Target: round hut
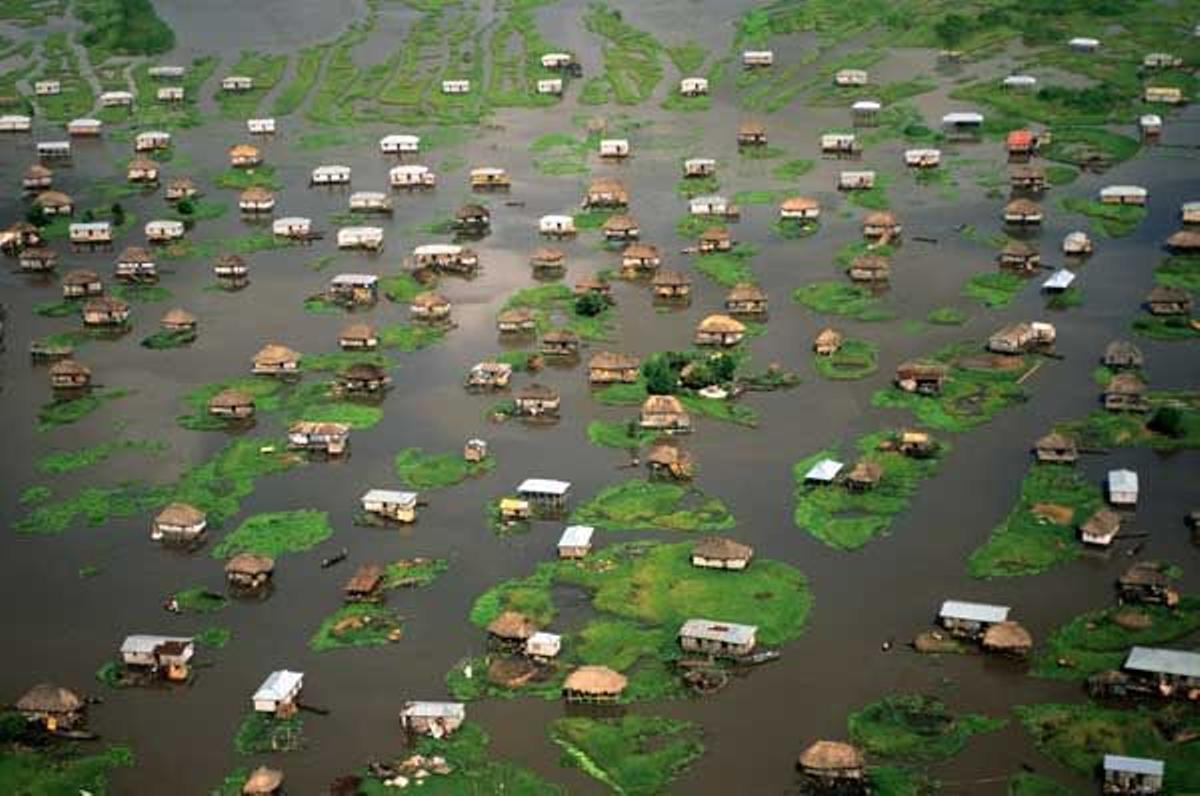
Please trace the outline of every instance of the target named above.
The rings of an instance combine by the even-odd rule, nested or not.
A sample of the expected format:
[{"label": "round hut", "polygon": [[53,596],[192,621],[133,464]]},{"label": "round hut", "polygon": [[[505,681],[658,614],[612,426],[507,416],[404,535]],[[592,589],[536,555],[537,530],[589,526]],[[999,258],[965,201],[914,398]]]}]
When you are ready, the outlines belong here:
[{"label": "round hut", "polygon": [[585,665],[575,669],[565,679],[562,690],[564,698],[570,702],[590,702],[594,703],[615,702],[620,698],[627,685],[627,677],[605,666]]},{"label": "round hut", "polygon": [[224,567],[228,584],[235,589],[250,592],[261,590],[270,582],[275,565],[274,559],[268,556],[248,553],[240,553],[229,560]]},{"label": "round hut", "polygon": [[261,766],[253,771],[244,783],[241,791],[244,796],[270,796],[279,793],[285,776],[282,771]]},{"label": "round hut", "polygon": [[847,743],[834,741],[820,740],[807,747],[799,758],[797,767],[805,777],[814,783],[826,788],[848,788],[853,790],[855,786],[861,787],[865,780],[865,769],[864,758],[859,748]]},{"label": "round hut", "polygon": [[1018,657],[1027,657],[1034,643],[1031,634],[1016,621],[1006,621],[989,626],[982,639],[982,645],[985,650]]},{"label": "round hut", "polygon": [[73,728],[81,723],[85,707],[84,701],[75,693],[67,688],[47,683],[42,683],[34,686],[17,701],[14,707],[31,723],[36,723],[51,732]]}]

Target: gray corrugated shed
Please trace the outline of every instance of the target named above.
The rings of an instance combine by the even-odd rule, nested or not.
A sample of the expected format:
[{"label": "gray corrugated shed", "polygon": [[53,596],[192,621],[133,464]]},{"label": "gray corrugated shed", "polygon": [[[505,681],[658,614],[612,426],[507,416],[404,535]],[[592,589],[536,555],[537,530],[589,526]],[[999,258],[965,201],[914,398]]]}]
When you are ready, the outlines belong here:
[{"label": "gray corrugated shed", "polygon": [[1124,666],[1126,670],[1191,677],[1200,677],[1200,653],[1178,650],[1135,646],[1131,649]]},{"label": "gray corrugated shed", "polygon": [[755,626],[721,622],[705,619],[689,619],[681,626],[678,636],[723,642],[735,645],[743,645],[753,642],[758,628]]},{"label": "gray corrugated shed", "polygon": [[823,459],[815,464],[808,472],[805,476],[805,481],[831,482],[843,468],[844,464],[831,459]]},{"label": "gray corrugated shed", "polygon": [[1071,271],[1065,268],[1056,270],[1042,285],[1042,289],[1059,290],[1065,290],[1072,284],[1077,276]]},{"label": "gray corrugated shed", "polygon": [[568,547],[589,547],[594,533],[594,528],[590,526],[575,525],[567,527],[564,531],[558,543],[559,548]]},{"label": "gray corrugated shed", "polygon": [[938,617],[990,623],[997,623],[1006,621],[1010,608],[1006,606],[993,605],[953,600],[945,600],[942,605]]},{"label": "gray corrugated shed", "polygon": [[183,645],[190,645],[194,640],[190,637],[181,637],[144,634],[134,634],[126,637],[120,649],[121,654],[146,654],[151,653],[160,645],[173,642]]},{"label": "gray corrugated shed", "polygon": [[552,479],[534,478],[524,479],[517,489],[518,494],[556,495],[565,495],[571,486],[570,482]]},{"label": "gray corrugated shed", "polygon": [[1139,485],[1137,474],[1133,471],[1125,469],[1109,471],[1108,476],[1108,484],[1110,492],[1127,492],[1125,491],[1137,492]]}]

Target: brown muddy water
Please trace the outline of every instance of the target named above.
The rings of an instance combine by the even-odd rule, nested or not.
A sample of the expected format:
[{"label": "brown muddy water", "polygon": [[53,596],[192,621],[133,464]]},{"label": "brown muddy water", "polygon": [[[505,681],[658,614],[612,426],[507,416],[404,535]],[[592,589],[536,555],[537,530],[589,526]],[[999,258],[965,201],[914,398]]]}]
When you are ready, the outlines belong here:
[{"label": "brown muddy water", "polygon": [[[704,729],[706,753],[673,787],[673,793],[793,793],[795,755],[816,737],[844,738],[846,714],[888,693],[936,692],[955,708],[1006,716],[1014,704],[1083,698],[1078,685],[1029,679],[1020,665],[977,657],[921,658],[903,647],[948,596],[1006,603],[1037,638],[1083,610],[1107,605],[1126,556],[1082,560],[1037,577],[984,582],[967,577],[965,561],[1015,501],[1032,442],[1055,421],[1089,412],[1098,399],[1090,373],[1107,341],[1126,335],[1183,201],[1197,198],[1198,161],[1168,147],[1152,148],[1104,176],[1088,176],[1050,193],[1048,224],[1035,236],[1053,265],[1062,235],[1082,222],[1054,208],[1060,196],[1089,196],[1106,182],[1149,186],[1149,217],[1129,239],[1104,240],[1081,271],[1084,306],[1049,314],[1033,283],[1006,310],[985,310],[958,295],[968,276],[994,269],[994,251],[954,232],[964,222],[988,234],[999,231],[1000,200],[965,179],[952,201],[904,175],[899,142],[872,147],[862,163],[896,176],[890,194],[906,228],[887,300],[902,320],[869,324],[833,319],[847,334],[881,344],[879,373],[858,383],[823,382],[810,368],[809,342],[828,321],[789,302],[791,289],[815,279],[842,279],[833,253],[859,237],[859,212],[833,189],[840,163],[816,157],[818,134],[847,123],[846,109],[794,105],[764,118],[774,147],[818,162],[796,191],[820,198],[824,211],[820,234],[797,242],[773,238],[774,205],[745,207],[734,237],[761,247],[752,267],[772,299],[769,333],[749,343],[757,365],[779,362],[805,376],[796,390],[747,397],[763,421],[753,431],[701,418],[687,445],[702,466],[696,485],[727,502],[739,522],[734,536],[807,573],[816,599],[809,628],[782,656],[710,699],[633,705],[628,711],[696,720]],[[441,698],[445,672],[484,643],[465,615],[477,594],[551,556],[561,525],[539,522],[530,534],[501,540],[483,522],[483,504],[532,474],[571,480],[575,505],[627,476],[622,453],[588,445],[587,422],[628,418],[635,410],[602,406],[591,399],[582,369],[550,369],[536,378],[562,391],[564,420],[546,428],[489,424],[482,416],[493,398],[465,394],[460,383],[469,365],[500,349],[493,318],[509,293],[532,284],[527,263],[539,215],[577,208],[586,178],[538,175],[527,145],[546,131],[578,132],[572,116],[623,113],[647,124],[630,135],[635,155],[627,164],[590,166],[627,182],[644,240],[663,247],[666,267],[688,268],[673,227],[687,209],[673,191],[685,154],[718,157],[723,194],[772,186],[773,161],[738,161],[733,135],[743,114],[728,79],[705,114],[666,113],[657,107],[678,78],[669,64],[654,100],[622,111],[576,106],[573,95],[550,111],[502,111],[491,126],[420,158],[434,166],[450,156],[509,169],[520,208],[493,199],[493,232],[476,245],[484,268],[475,281],[442,280],[459,325],[442,344],[402,358],[380,425],[353,435],[351,457],[264,479],[226,528],[257,512],[305,508],[328,510],[337,533],[317,549],[281,558],[271,600],[236,604],[211,617],[169,616],[160,607],[165,594],[193,585],[222,588],[221,566],[206,554],[173,555],[148,542],[148,517],[46,537],[0,534],[5,639],[0,694],[13,699],[33,682],[48,680],[105,696],[91,724],[108,741],[130,743],[138,765],[115,775],[115,793],[205,793],[240,764],[230,741],[260,680],[275,667],[306,671],[306,699],[333,712],[306,720],[307,749],[277,758],[294,793],[318,793],[332,777],[403,748],[396,712],[405,699]],[[442,173],[435,192],[397,196],[384,254],[337,254],[331,241],[250,255],[252,284],[239,294],[212,292],[210,262],[170,262],[162,282],[175,296],[165,304],[135,305],[135,331],[114,342],[92,342],[79,354],[103,385],[137,390],[75,425],[40,434],[34,428],[37,409],[48,397],[45,368],[27,359],[28,341],[76,323],[35,316],[31,305],[58,298],[58,286],[0,269],[0,300],[9,310],[6,346],[0,357],[0,415],[11,456],[0,461],[0,520],[9,527],[25,514],[17,495],[40,478],[33,463],[48,451],[84,447],[122,435],[170,442],[162,458],[123,453],[106,464],[53,480],[56,495],[127,480],[166,480],[217,451],[227,437],[177,428],[182,396],[199,385],[248,373],[251,355],[266,341],[277,340],[306,353],[334,351],[344,316],[306,314],[300,304],[341,270],[392,274],[414,245],[440,239],[414,230],[467,202],[466,168]],[[869,406],[897,363],[964,339],[980,339],[1009,321],[1045,318],[1057,324],[1062,361],[1050,361],[1028,382],[1033,399],[956,438],[946,463],[884,537],[851,554],[828,549],[792,525],[792,463],[831,443],[910,421],[909,414]],[[354,563],[420,555],[450,558],[451,571],[429,588],[394,595],[391,602],[406,619],[404,640],[394,646],[316,654],[306,644],[321,620],[338,607],[347,566],[322,571],[318,562],[343,546]],[[243,47],[285,50],[332,35],[361,10],[358,3],[196,3],[158,2],[186,51],[216,51],[229,65]],[[1200,590],[1200,565],[1180,518],[1200,503],[1200,455],[1126,450],[1086,459],[1085,472],[1098,480],[1111,465],[1136,468],[1144,486],[1135,526],[1149,533],[1143,555],[1182,564],[1184,590]],[[351,525],[363,489],[394,484],[392,457],[404,447],[451,451],[476,434],[490,440],[499,467],[485,477],[425,495],[431,501],[412,530],[380,532]],[[231,628],[234,639],[188,689],[102,692],[92,675],[130,632],[187,633],[214,624]],[[310,215],[327,231],[348,194],[308,188],[308,170],[321,162],[352,165],[355,191],[385,187],[389,165],[374,142],[395,126],[364,126],[356,145],[311,152],[294,146],[305,125],[293,115],[264,149],[284,183],[278,214]],[[601,793],[599,784],[560,764],[545,727],[565,711],[560,703],[518,700],[472,703],[467,711],[492,734],[492,754],[532,768],[576,793]],[[1083,791],[1092,787],[1038,754],[1018,725],[974,739],[962,755],[932,771],[950,793],[1004,793],[1003,780],[1027,764]],[[689,346],[695,322],[720,305],[726,291],[696,273],[691,307],[669,315],[654,312],[645,285],[616,284],[620,324],[611,349],[638,354]],[[213,187],[229,144],[245,139],[241,122],[214,122],[175,134],[176,156],[163,173],[199,176],[210,198],[235,205],[223,219],[199,222],[191,237],[202,240],[247,234],[231,192]],[[615,2],[631,22],[669,40],[692,37],[725,54],[741,4],[715,2],[664,5]],[[86,198],[99,180],[116,181],[130,145],[109,139],[80,144],[56,187]],[[1195,344],[1140,341],[1155,388],[1194,388],[1200,380]],[[584,3],[571,1],[540,12],[545,37],[577,51],[589,75],[599,70],[600,51],[578,23]],[[200,339],[189,348],[155,353],[137,346],[167,308],[179,305],[200,317]],[[568,243],[568,282],[614,264],[591,233]],[[0,180],[12,187],[33,157],[30,136],[0,140]],[[934,72],[932,52],[902,51],[871,70],[895,80]],[[949,304],[971,314],[965,327],[906,330],[903,322]],[[1194,107],[1168,123],[1165,144],[1200,141],[1200,113]],[[140,225],[163,210],[161,194],[123,201],[139,224],[117,247],[140,240]],[[88,266],[110,279],[113,253],[65,254],[59,271]],[[946,148],[1001,166],[1001,145],[981,142]],[[917,101],[928,122],[954,107],[944,88]],[[407,319],[407,307],[383,302],[364,316],[379,326]],[[24,204],[11,189],[0,201],[0,220],[21,218]],[[316,273],[306,263],[336,253],[336,264]],[[610,532],[601,543],[656,535]],[[85,564],[104,569],[93,579],[76,575]],[[784,65],[802,53],[780,49]],[[54,137],[43,123],[34,138]]]}]

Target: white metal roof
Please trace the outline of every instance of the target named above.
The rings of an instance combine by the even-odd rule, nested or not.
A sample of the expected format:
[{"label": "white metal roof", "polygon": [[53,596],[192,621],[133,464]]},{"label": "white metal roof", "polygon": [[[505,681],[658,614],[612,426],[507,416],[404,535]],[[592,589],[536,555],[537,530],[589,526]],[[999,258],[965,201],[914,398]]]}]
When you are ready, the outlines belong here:
[{"label": "white metal roof", "polygon": [[359,499],[363,502],[376,502],[401,505],[406,505],[415,504],[418,495],[414,492],[380,489],[370,489]]},{"label": "white metal roof", "polygon": [[1110,491],[1131,491],[1136,492],[1139,487],[1139,482],[1137,473],[1127,469],[1113,470],[1108,472],[1108,485]]},{"label": "white metal roof", "polygon": [[536,478],[527,478],[517,488],[518,494],[536,494],[565,495],[570,488],[570,482],[552,479]]},{"label": "white metal roof", "polygon": [[724,197],[719,195],[707,195],[703,196],[698,196],[691,199],[690,202],[692,206],[702,206],[719,204],[721,205],[726,204],[728,200]]},{"label": "white metal roof", "polygon": [[163,130],[149,130],[138,133],[136,137],[138,139],[171,139],[171,133]]},{"label": "white metal roof", "polygon": [[1196,677],[1200,677],[1200,653],[1181,650],[1135,646],[1130,650],[1124,666],[1128,670]]},{"label": "white metal roof", "polygon": [[407,134],[389,134],[380,139],[380,146],[397,145],[410,145],[415,146],[419,145],[420,137],[415,135]]},{"label": "white metal roof", "polygon": [[1003,84],[1009,86],[1031,86],[1037,83],[1037,78],[1031,75],[1019,74],[1015,74],[1004,78]]},{"label": "white metal roof", "polygon": [[407,701],[404,705],[400,714],[404,717],[423,717],[465,719],[465,704],[456,702],[420,701]]},{"label": "white metal roof", "polygon": [[546,649],[548,648],[556,651],[561,648],[561,635],[542,631],[536,632],[526,641],[526,650]]},{"label": "white metal roof", "polygon": [[1100,191],[1100,197],[1117,196],[1131,196],[1146,197],[1148,194],[1148,190],[1142,186],[1130,185],[1113,185],[1104,187]]},{"label": "white metal roof", "polygon": [[1074,37],[1069,40],[1068,44],[1072,46],[1091,47],[1099,46],[1100,42],[1098,39],[1090,37]]},{"label": "white metal roof", "polygon": [[1165,768],[1164,761],[1158,760],[1105,754],[1103,761],[1103,770],[1110,771],[1155,776],[1162,776]]},{"label": "white metal roof", "polygon": [[382,200],[387,198],[387,194],[382,192],[370,191],[358,191],[350,195],[350,202],[361,201]]},{"label": "white metal roof", "polygon": [[351,226],[339,229],[338,234],[339,240],[346,238],[370,238],[377,237],[382,238],[384,230],[380,227],[368,226]]},{"label": "white metal roof", "polygon": [[77,127],[98,127],[102,126],[102,122],[94,118],[82,117],[80,118],[73,119],[67,123],[68,128]]},{"label": "white metal roof", "polygon": [[927,157],[941,157],[941,150],[934,148],[913,148],[905,151],[905,159],[919,159]]},{"label": "white metal roof", "polygon": [[822,144],[833,143],[856,140],[856,134],[843,132],[835,132],[833,133],[826,133],[821,135],[821,139]]},{"label": "white metal roof", "polygon": [[147,222],[145,226],[146,231],[153,229],[157,229],[183,232],[184,226],[182,221],[170,219],[155,219]]},{"label": "white metal roof", "polygon": [[612,147],[628,147],[629,143],[628,139],[622,138],[610,138],[608,139],[601,139],[600,144],[601,148]]},{"label": "white metal roof", "polygon": [[860,100],[852,103],[852,109],[856,111],[878,111],[882,106],[880,102],[875,100]]},{"label": "white metal roof", "polygon": [[685,160],[685,166],[693,166],[716,165],[716,159],[705,157],[697,157]]},{"label": "white metal roof", "polygon": [[874,170],[848,170],[840,172],[840,178],[844,180],[846,179],[867,178],[874,178],[876,173]]},{"label": "white metal roof", "polygon": [[1143,127],[1161,127],[1163,123],[1161,115],[1155,114],[1144,114],[1139,117],[1139,124]]},{"label": "white metal roof", "polygon": [[590,526],[574,525],[566,528],[563,532],[558,543],[558,547],[585,547],[590,545],[594,532],[594,528]]},{"label": "white metal roof", "polygon": [[152,653],[155,648],[163,644],[172,642],[187,645],[193,644],[193,637],[182,637],[145,634],[136,634],[125,637],[119,652],[123,654],[143,654]]},{"label": "white metal roof", "polygon": [[556,226],[566,224],[573,224],[574,220],[572,216],[563,214],[548,214],[542,216],[539,221],[539,224]]},{"label": "white metal roof", "polygon": [[344,273],[334,276],[331,280],[331,284],[336,285],[357,285],[370,286],[378,283],[379,277],[371,274],[353,273]]},{"label": "white metal roof", "polygon": [[753,641],[757,631],[757,626],[723,622],[699,618],[693,618],[684,622],[679,631],[678,635],[693,638],[724,642],[737,645],[743,645]]},{"label": "white metal roof", "polygon": [[449,244],[437,243],[435,244],[426,244],[415,247],[413,252],[415,256],[454,256],[459,254],[464,250],[462,246],[455,244]]},{"label": "white metal roof", "polygon": [[972,124],[982,124],[984,120],[984,116],[978,112],[972,112],[965,111],[961,112],[952,112],[944,115],[942,119],[943,124],[949,125]]},{"label": "white metal roof", "polygon": [[1073,272],[1064,268],[1062,268],[1055,271],[1042,285],[1042,289],[1060,290],[1064,290],[1072,284],[1076,277]]},{"label": "white metal roof", "polygon": [[253,696],[254,701],[278,701],[286,698],[301,687],[304,676],[302,672],[296,672],[284,669],[272,672],[263,682]]},{"label": "white metal roof", "polygon": [[328,165],[319,165],[312,170],[312,175],[325,174],[339,174],[343,173],[347,174],[351,173],[351,167],[344,165],[330,164]]},{"label": "white metal roof", "polygon": [[423,174],[429,172],[428,166],[419,164],[403,164],[390,168],[389,175],[412,174]]},{"label": "white metal roof", "polygon": [[484,176],[498,176],[506,174],[505,169],[497,167],[475,167],[470,172],[471,175]]},{"label": "white metal roof", "polygon": [[828,482],[833,480],[843,468],[844,464],[835,460],[826,458],[819,461],[811,467],[805,476],[805,481],[811,481]]},{"label": "white metal roof", "polygon": [[1010,608],[1006,606],[1002,606],[954,600],[947,600],[943,602],[938,617],[990,623],[996,623],[1006,621]]},{"label": "white metal roof", "polygon": [[110,225],[108,221],[99,221],[97,222],[74,222],[69,225],[69,232],[82,231],[97,231],[109,229]]},{"label": "white metal roof", "polygon": [[14,114],[7,114],[5,115],[0,115],[0,122],[11,124],[16,123],[30,123],[32,118],[26,115]]},{"label": "white metal roof", "polygon": [[114,91],[109,91],[103,92],[100,96],[101,101],[108,99],[133,99],[133,94],[128,91],[116,90]]}]

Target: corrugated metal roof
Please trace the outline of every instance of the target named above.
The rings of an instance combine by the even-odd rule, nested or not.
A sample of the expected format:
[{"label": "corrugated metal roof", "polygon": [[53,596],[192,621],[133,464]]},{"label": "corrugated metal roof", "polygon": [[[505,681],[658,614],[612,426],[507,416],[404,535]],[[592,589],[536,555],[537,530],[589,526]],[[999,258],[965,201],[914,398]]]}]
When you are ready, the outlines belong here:
[{"label": "corrugated metal roof", "polygon": [[151,653],[159,646],[165,643],[177,643],[185,645],[193,644],[193,637],[181,637],[146,634],[134,634],[126,637],[120,648],[121,654],[140,654]]},{"label": "corrugated metal roof", "polygon": [[304,677],[303,673],[291,671],[286,669],[273,672],[266,678],[253,697],[254,701],[262,700],[279,701],[289,696],[293,691],[297,691],[301,686]]},{"label": "corrugated metal roof", "polygon": [[536,478],[530,478],[524,480],[517,488],[518,494],[536,494],[565,495],[570,488],[570,482],[552,479]]},{"label": "corrugated metal roof", "polygon": [[1148,759],[1105,754],[1103,762],[1104,771],[1112,771],[1154,776],[1162,776],[1165,768],[1164,762],[1160,760]]},{"label": "corrugated metal roof", "polygon": [[379,489],[370,489],[361,498],[361,502],[377,502],[397,504],[403,505],[414,504],[418,497],[417,493],[413,492]]},{"label": "corrugated metal roof", "polygon": [[1135,646],[1131,650],[1123,667],[1127,670],[1192,677],[1200,677],[1200,653],[1178,650]]},{"label": "corrugated metal roof", "polygon": [[830,459],[823,459],[815,464],[808,472],[805,476],[805,481],[811,481],[828,482],[833,480],[840,472],[844,467],[843,463]]},{"label": "corrugated metal roof", "polygon": [[1065,268],[1056,270],[1042,285],[1043,289],[1063,290],[1069,287],[1077,276],[1071,271]]},{"label": "corrugated metal roof", "polygon": [[697,638],[706,640],[719,641],[731,644],[740,645],[748,644],[754,641],[757,630],[757,626],[729,623],[705,619],[689,619],[681,626],[678,635],[682,637]]},{"label": "corrugated metal roof", "polygon": [[1136,472],[1124,469],[1108,471],[1108,485],[1110,492],[1115,491],[1123,492],[1128,491],[1137,492],[1139,487],[1139,480]]},{"label": "corrugated metal roof", "polygon": [[590,545],[594,532],[594,528],[590,526],[575,525],[567,527],[564,531],[558,543],[558,547],[585,547]]},{"label": "corrugated metal roof", "polygon": [[953,125],[962,124],[982,124],[984,119],[983,115],[978,112],[951,112],[943,116],[942,120],[943,124]]},{"label": "corrugated metal roof", "polygon": [[456,702],[416,701],[410,701],[405,703],[401,713],[402,717],[421,717],[448,718],[465,719],[465,704]]},{"label": "corrugated metal roof", "polygon": [[969,602],[954,600],[945,600],[942,605],[938,617],[946,618],[961,619],[978,622],[995,623],[1006,621],[1010,608],[1005,606]]}]

